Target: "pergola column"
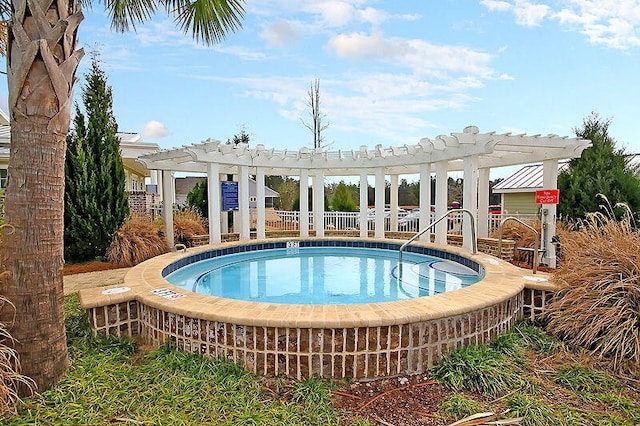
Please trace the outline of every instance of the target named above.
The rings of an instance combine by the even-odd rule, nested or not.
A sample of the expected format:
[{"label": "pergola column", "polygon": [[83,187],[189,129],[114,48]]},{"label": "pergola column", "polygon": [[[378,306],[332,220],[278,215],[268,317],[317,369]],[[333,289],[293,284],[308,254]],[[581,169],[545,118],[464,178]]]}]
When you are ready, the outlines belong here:
[{"label": "pergola column", "polygon": [[[448,168],[448,164],[445,160],[435,163],[436,186],[435,203],[435,215],[437,219],[443,216],[447,210],[447,196]],[[435,226],[435,244],[447,244],[447,219],[443,220]]]},{"label": "pergola column", "polygon": [[489,236],[489,222],[488,218],[489,212],[489,188],[490,168],[480,168],[478,171],[478,216],[477,229],[478,237],[485,238]]},{"label": "pergola column", "polygon": [[299,204],[300,215],[299,218],[299,231],[301,237],[309,237],[309,203],[308,182],[309,174],[308,169],[300,169],[299,196],[300,201]]},{"label": "pergola column", "polygon": [[359,213],[360,233],[360,237],[368,237],[368,219],[367,215],[368,205],[368,174],[366,169],[362,169],[360,172],[360,188]]},{"label": "pergola column", "polygon": [[242,241],[250,240],[250,207],[249,200],[250,202],[249,179],[249,170],[248,166],[238,166],[238,206],[240,214],[239,238]]},{"label": "pergola column", "polygon": [[209,244],[221,243],[221,211],[220,188],[219,173],[220,167],[219,163],[207,163],[207,187],[209,235]]},{"label": "pergola column", "polygon": [[316,237],[324,237],[324,169],[317,169],[314,177],[313,188],[313,204],[314,224],[314,228],[316,233]]},{"label": "pergola column", "polygon": [[[476,156],[464,157],[463,164],[463,207],[471,212],[476,223],[478,222],[478,157]],[[463,247],[471,251],[473,246],[472,223],[468,215],[463,214]]]},{"label": "pergola column", "polygon": [[392,174],[390,177],[390,227],[391,231],[396,232],[398,231],[398,190],[399,176],[396,174]]},{"label": "pergola column", "polygon": [[[557,204],[546,204],[542,206],[542,238],[543,236],[542,247],[545,251],[543,262],[553,269],[557,266],[556,248],[552,243],[552,239],[556,232],[556,226]],[[547,160],[543,162],[543,189],[557,189],[558,167],[558,160]]]},{"label": "pergola column", "polygon": [[168,170],[162,170],[162,183],[163,199],[162,203],[163,207],[162,213],[165,226],[165,233],[168,245],[170,249],[174,249],[174,237],[173,214],[173,198],[171,194],[172,186],[172,171]]},{"label": "pergola column", "polygon": [[256,194],[257,202],[256,206],[257,210],[257,217],[256,230],[258,239],[266,239],[266,230],[265,226],[266,214],[265,200],[266,196],[265,185],[265,169],[261,167],[256,167]]},{"label": "pergola column", "polygon": [[[427,163],[420,164],[419,191],[420,189],[419,198],[419,205],[420,209],[419,220],[419,227],[418,231],[421,231],[427,227],[431,222],[431,164]],[[419,237],[421,241],[430,242],[430,232],[427,232]]]},{"label": "pergola column", "polygon": [[163,196],[164,191],[163,180],[163,174],[161,170],[156,170],[156,171],[158,190],[157,192],[159,197],[158,201],[161,202],[164,200],[164,194]]},{"label": "pergola column", "polygon": [[375,171],[375,229],[374,236],[377,238],[385,238],[385,232],[384,225],[385,219],[385,211],[384,207],[385,203],[385,171],[383,167],[378,167]]}]

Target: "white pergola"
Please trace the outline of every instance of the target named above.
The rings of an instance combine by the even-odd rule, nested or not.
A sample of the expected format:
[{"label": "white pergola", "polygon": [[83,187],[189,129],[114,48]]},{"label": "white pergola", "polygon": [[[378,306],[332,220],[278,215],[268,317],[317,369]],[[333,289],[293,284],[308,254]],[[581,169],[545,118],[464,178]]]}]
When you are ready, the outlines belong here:
[{"label": "white pergola", "polygon": [[[398,177],[402,174],[418,174],[421,182],[430,183],[432,173],[435,173],[435,216],[440,217],[447,212],[447,184],[448,172],[460,170],[463,174],[463,207],[473,212],[487,214],[489,202],[489,172],[491,168],[542,162],[544,169],[543,189],[557,189],[558,160],[579,157],[583,150],[591,146],[591,141],[554,135],[542,135],[480,133],[476,126],[468,126],[462,132],[439,136],[434,139],[424,138],[414,145],[385,147],[378,145],[372,150],[363,145],[357,150],[324,151],[320,149],[278,150],[261,145],[251,148],[244,144],[232,145],[213,140],[141,156],[138,160],[149,169],[162,171],[162,193],[169,194],[171,190],[172,173],[177,171],[206,173],[208,178],[209,240],[211,244],[221,242],[222,223],[220,181],[228,174],[236,175],[238,181],[239,223],[238,229],[241,240],[250,240],[249,175],[255,175],[257,183],[257,239],[265,238],[265,219],[264,184],[266,175],[300,176],[300,237],[309,236],[308,186],[310,177],[312,181],[313,212],[324,212],[324,176],[360,176],[360,223],[367,223],[367,189],[369,176],[374,176],[375,190],[375,238],[384,238],[385,179],[388,175],[391,187],[391,231],[397,230],[398,216]],[[431,184],[420,185],[420,230],[429,225],[430,213]],[[173,246],[173,214],[169,197],[165,197],[163,213],[170,246]],[[547,222],[547,240],[555,234],[556,205],[545,205]],[[471,248],[471,226],[466,216],[463,220],[463,247]],[[435,226],[435,243],[446,244],[446,223],[442,222]],[[324,236],[324,214],[313,214],[316,236]],[[543,241],[548,264],[555,266],[555,247],[548,241]],[[479,238],[488,236],[487,220],[477,221]],[[360,227],[361,237],[367,237],[367,227]]]}]

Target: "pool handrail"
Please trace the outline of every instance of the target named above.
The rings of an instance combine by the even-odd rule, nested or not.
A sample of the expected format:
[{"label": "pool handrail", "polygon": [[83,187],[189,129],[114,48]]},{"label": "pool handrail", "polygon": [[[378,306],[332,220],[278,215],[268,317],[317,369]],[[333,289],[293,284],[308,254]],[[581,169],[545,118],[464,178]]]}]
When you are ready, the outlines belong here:
[{"label": "pool handrail", "polygon": [[533,260],[532,274],[536,274],[538,266],[539,260],[538,258],[539,254],[538,252],[540,247],[540,233],[534,228],[530,225],[516,217],[512,216],[508,216],[501,220],[499,224],[498,251],[498,257],[502,258],[502,254],[503,228],[504,223],[510,220],[514,220],[529,229],[535,233],[534,245]]},{"label": "pool handrail", "polygon": [[434,221],[425,228],[417,233],[401,246],[399,250],[399,255],[400,277],[402,274],[402,255],[404,250],[407,246],[432,228],[441,221],[448,217],[452,213],[467,213],[471,220],[472,251],[473,255],[477,253],[477,244],[476,231],[475,218],[473,214],[470,210],[462,208],[448,210],[444,215],[443,215]]}]

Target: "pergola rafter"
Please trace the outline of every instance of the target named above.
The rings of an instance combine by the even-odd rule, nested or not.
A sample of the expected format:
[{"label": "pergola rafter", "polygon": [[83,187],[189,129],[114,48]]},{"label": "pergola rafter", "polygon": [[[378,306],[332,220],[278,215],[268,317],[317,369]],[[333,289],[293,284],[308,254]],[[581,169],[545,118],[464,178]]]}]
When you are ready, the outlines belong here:
[{"label": "pergola rafter", "polygon": [[[545,186],[555,188],[557,184],[557,160],[577,157],[592,144],[587,140],[557,136],[553,134],[541,135],[482,133],[474,126],[468,126],[462,132],[421,139],[418,143],[387,147],[376,145],[372,150],[363,145],[358,149],[329,151],[304,147],[298,150],[266,148],[263,144],[252,148],[244,144],[233,145],[210,139],[203,142],[141,156],[139,160],[149,169],[163,171],[163,179],[169,179],[173,171],[208,173],[208,178],[217,187],[221,176],[232,174],[240,177],[240,209],[248,208],[248,190],[243,176],[250,174],[259,176],[262,181],[256,184],[264,185],[264,175],[301,176],[301,191],[308,186],[308,178],[314,178],[314,207],[321,208],[324,189],[322,182],[325,176],[360,176],[360,181],[365,183],[368,176],[375,176],[376,211],[384,211],[384,197],[385,175],[391,175],[392,186],[397,185],[398,174],[419,174],[421,181],[430,178],[433,166],[436,175],[437,191],[446,191],[446,173],[450,171],[463,171],[465,208],[475,211],[486,211],[488,200],[488,184],[478,184],[479,180],[488,180],[488,169],[542,161],[548,171]],[[220,241],[220,226],[219,196],[213,190],[209,195],[214,198],[214,203],[210,203],[210,239],[211,243]],[[242,211],[241,238],[249,238],[249,215]],[[422,211],[429,213],[430,189],[421,191]],[[317,235],[322,236],[324,224],[320,215],[314,215],[314,227]],[[436,197],[436,214],[446,212],[446,197]],[[383,220],[376,218],[376,237],[384,237]],[[442,241],[446,229],[436,228],[436,241]],[[264,223],[257,223],[258,237],[264,237]],[[308,213],[306,203],[301,203],[301,216]],[[308,228],[301,223],[301,235],[308,235]],[[555,206],[551,206],[554,224],[551,230],[555,232]],[[258,209],[264,209],[264,200],[258,200]],[[361,220],[366,221],[366,213],[361,208]],[[393,208],[398,206],[392,206],[392,229],[394,225]],[[421,227],[428,223],[421,218]],[[480,234],[487,231],[480,226]],[[366,229],[361,231],[361,235],[366,235]]]}]

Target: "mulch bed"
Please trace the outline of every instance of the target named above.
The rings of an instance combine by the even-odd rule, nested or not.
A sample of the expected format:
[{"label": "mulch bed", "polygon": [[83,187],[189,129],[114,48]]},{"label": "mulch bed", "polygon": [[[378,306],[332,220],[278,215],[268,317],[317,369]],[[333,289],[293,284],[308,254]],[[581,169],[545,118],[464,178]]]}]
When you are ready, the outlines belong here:
[{"label": "mulch bed", "polygon": [[73,264],[64,264],[64,275],[69,275],[81,273],[100,271],[123,268],[122,267],[108,262],[96,261],[85,262],[87,263]]},{"label": "mulch bed", "polygon": [[366,418],[373,424],[401,426],[422,425],[447,425],[454,419],[443,419],[438,412],[440,403],[450,397],[453,392],[424,375],[417,375],[404,377],[388,378],[363,382],[356,382],[346,385],[338,390],[333,391],[333,404],[336,408],[347,411],[349,415],[354,417],[358,416]]}]

